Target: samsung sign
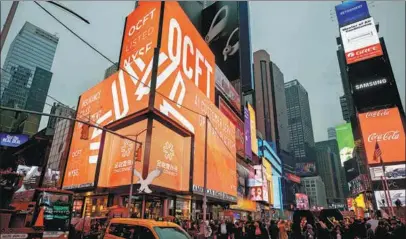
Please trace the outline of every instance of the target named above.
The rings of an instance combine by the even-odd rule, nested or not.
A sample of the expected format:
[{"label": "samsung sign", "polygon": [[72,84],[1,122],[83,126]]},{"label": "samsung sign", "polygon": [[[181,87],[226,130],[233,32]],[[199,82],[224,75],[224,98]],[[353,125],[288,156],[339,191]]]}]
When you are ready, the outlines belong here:
[{"label": "samsung sign", "polygon": [[366,1],[347,1],[335,7],[338,23],[340,27],[359,21],[370,17],[369,11],[368,8]]},{"label": "samsung sign", "polygon": [[386,78],[382,78],[384,79],[375,80],[358,84],[355,84],[355,90],[361,90],[377,86],[383,85],[387,83],[387,79]]}]

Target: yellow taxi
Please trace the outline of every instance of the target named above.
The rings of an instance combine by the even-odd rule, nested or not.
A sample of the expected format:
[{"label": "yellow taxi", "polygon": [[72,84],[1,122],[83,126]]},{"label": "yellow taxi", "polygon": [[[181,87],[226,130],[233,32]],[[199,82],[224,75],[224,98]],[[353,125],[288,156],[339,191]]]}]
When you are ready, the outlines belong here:
[{"label": "yellow taxi", "polygon": [[114,218],[110,220],[104,235],[104,239],[117,239],[121,238],[130,239],[191,239],[187,232],[186,232],[180,227],[175,223],[159,221],[143,219],[123,218]]}]

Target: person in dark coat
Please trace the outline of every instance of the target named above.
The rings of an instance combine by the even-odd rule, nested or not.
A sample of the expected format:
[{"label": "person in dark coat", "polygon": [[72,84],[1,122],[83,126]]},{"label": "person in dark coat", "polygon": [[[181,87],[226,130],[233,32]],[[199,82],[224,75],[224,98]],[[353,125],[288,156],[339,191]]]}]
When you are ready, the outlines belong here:
[{"label": "person in dark coat", "polygon": [[275,221],[276,220],[271,220],[271,222],[269,228],[269,233],[271,237],[271,239],[278,239],[279,230]]}]

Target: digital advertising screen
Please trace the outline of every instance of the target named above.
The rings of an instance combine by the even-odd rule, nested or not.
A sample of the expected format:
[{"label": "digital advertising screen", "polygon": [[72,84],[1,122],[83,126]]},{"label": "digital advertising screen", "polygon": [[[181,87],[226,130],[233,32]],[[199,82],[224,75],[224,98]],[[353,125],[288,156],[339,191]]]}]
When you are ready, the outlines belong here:
[{"label": "digital advertising screen", "polygon": [[379,181],[383,178],[380,177],[386,176],[387,179],[401,179],[406,178],[406,165],[404,164],[399,164],[397,165],[390,165],[384,166],[385,168],[385,173],[384,175],[382,166],[378,166],[369,168],[369,170],[371,174],[371,180],[374,181]]},{"label": "digital advertising screen", "polygon": [[14,134],[4,133],[0,133],[0,146],[11,147],[17,147],[22,144],[28,141],[29,137],[28,135],[20,134]]},{"label": "digital advertising screen", "polygon": [[296,208],[302,210],[309,210],[309,203],[308,196],[305,194],[300,193],[296,193],[295,195],[296,201]]},{"label": "digital advertising screen", "polygon": [[[358,115],[364,144],[367,157],[367,161],[369,165],[380,164],[381,158],[384,163],[388,163],[405,162],[405,133],[400,116],[399,111],[396,107],[394,108],[390,108],[364,113]],[[381,152],[381,157],[374,157],[374,155],[376,144],[378,144]]]},{"label": "digital advertising screen", "polygon": [[228,201],[236,202],[237,198],[236,147],[236,128],[230,120],[215,106],[213,98],[215,89],[214,81],[215,59],[212,52],[182,10],[177,2],[165,2],[165,12],[163,21],[161,55],[165,55],[158,69],[157,90],[160,94],[156,94],[154,105],[155,110],[166,119],[174,122],[182,127],[194,136],[193,192],[197,194],[203,194],[204,168],[205,135],[206,115],[208,116],[207,124],[208,128],[207,140],[208,144],[207,156],[209,197],[213,197]]},{"label": "digital advertising screen", "polygon": [[236,147],[237,153],[240,157],[245,158],[245,146],[244,127],[244,123],[234,112],[220,96],[219,99],[219,110],[233,123],[236,128]]},{"label": "digital advertising screen", "polygon": [[295,166],[295,171],[297,175],[302,176],[311,176],[316,174],[316,164],[313,162],[307,162],[303,163],[296,163]]},{"label": "digital advertising screen", "polygon": [[364,19],[359,21],[340,28],[341,38],[345,53],[347,64],[351,64],[369,59],[375,57],[383,55],[382,47],[380,43],[379,38],[373,18],[369,17],[370,18]]},{"label": "digital advertising screen", "polygon": [[[251,125],[250,115],[249,111],[247,107],[244,107],[244,127],[245,145],[245,154],[247,159],[252,160],[252,150],[251,133]],[[255,135],[254,136],[255,138]]]},{"label": "digital advertising screen", "polygon": [[364,174],[362,174],[360,175],[354,179],[348,182],[348,186],[350,194],[352,195],[356,195],[362,192],[369,190],[371,190],[370,185],[369,187],[370,183],[368,176]]},{"label": "digital advertising screen", "polygon": [[253,153],[257,155],[258,155],[258,143],[256,135],[256,117],[254,108],[249,104],[247,104],[247,107],[249,112],[250,118],[251,144],[251,148]]},{"label": "digital advertising screen", "polygon": [[350,159],[353,158],[353,153],[355,145],[353,136],[351,124],[350,123],[346,123],[336,127],[336,137],[339,149],[341,165],[344,166],[344,162],[345,162]]},{"label": "digital advertising screen", "polygon": [[336,14],[339,25],[339,26],[343,26],[362,20],[370,17],[369,11],[368,9],[367,2],[365,1],[354,1],[350,0],[352,1],[344,1],[340,4],[336,6],[335,7]]},{"label": "digital advertising screen", "polygon": [[379,209],[382,207],[388,207],[388,202],[387,197],[390,196],[390,199],[392,203],[392,206],[395,206],[395,202],[398,200],[400,200],[403,206],[404,204],[405,206],[406,190],[404,189],[401,189],[397,190],[389,190],[389,195],[385,196],[385,191],[382,190],[378,191],[374,191],[376,201],[378,209]]}]

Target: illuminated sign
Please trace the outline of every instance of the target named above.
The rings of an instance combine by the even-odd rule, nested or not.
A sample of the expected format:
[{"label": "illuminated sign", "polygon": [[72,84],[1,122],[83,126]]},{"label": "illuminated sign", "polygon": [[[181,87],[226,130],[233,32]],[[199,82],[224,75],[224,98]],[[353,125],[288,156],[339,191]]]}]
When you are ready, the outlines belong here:
[{"label": "illuminated sign", "polygon": [[358,84],[355,84],[355,89],[358,90],[368,89],[369,88],[386,84],[388,82],[386,78],[383,78],[383,79],[371,81]]},{"label": "illuminated sign", "polygon": [[380,164],[380,158],[374,157],[376,143],[378,143],[381,153],[381,158],[384,163],[405,162],[405,133],[400,116],[399,110],[396,108],[389,108],[380,110],[363,113],[358,115],[364,144],[367,157],[368,164]]},{"label": "illuminated sign", "polygon": [[340,28],[341,38],[343,45],[345,53],[347,64],[350,64],[366,60],[375,57],[383,55],[383,52],[373,18],[371,17],[360,21]]},{"label": "illuminated sign", "polygon": [[255,111],[251,105],[249,104],[247,104],[248,112],[249,110],[250,126],[251,142],[251,146],[252,152],[258,155],[258,143],[256,135],[256,118]]},{"label": "illuminated sign", "polygon": [[29,137],[28,135],[18,134],[14,134],[0,133],[0,144],[1,146],[12,147],[17,147],[22,144],[28,141]]}]

